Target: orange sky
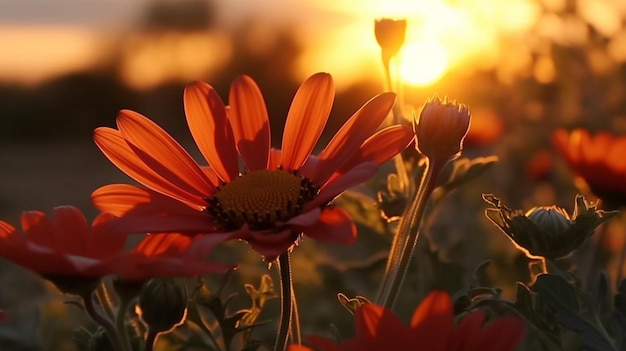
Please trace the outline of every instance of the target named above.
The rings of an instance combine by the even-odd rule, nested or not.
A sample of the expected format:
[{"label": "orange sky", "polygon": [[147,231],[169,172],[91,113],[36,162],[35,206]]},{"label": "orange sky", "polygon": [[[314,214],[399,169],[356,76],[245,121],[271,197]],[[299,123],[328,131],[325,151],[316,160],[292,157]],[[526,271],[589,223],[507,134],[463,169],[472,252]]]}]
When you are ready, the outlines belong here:
[{"label": "orange sky", "polygon": [[[556,15],[564,6],[566,0],[510,0],[498,2],[491,0],[423,0],[418,2],[402,0],[326,0],[301,2],[234,0],[218,3],[219,23],[225,27],[236,25],[237,20],[252,16],[269,27],[272,23],[296,21],[305,44],[305,51],[298,65],[301,79],[319,70],[332,73],[340,88],[364,73],[382,75],[379,62],[379,50],[373,36],[373,20],[382,17],[402,17],[408,20],[406,51],[403,56],[405,76],[428,81],[438,79],[447,71],[459,67],[492,68],[498,65],[505,75],[520,69],[531,69],[539,80],[550,80],[554,71],[547,51],[535,68],[530,66],[530,51],[537,48],[514,45],[516,51],[501,47],[501,36],[505,36],[513,43],[522,43],[526,32],[532,29],[548,39],[571,45],[586,39],[586,22],[608,37],[614,37],[610,45],[611,54],[617,59],[626,61],[626,32],[621,26],[621,18],[626,17],[626,1],[612,0],[577,0],[580,17],[566,18]],[[133,22],[140,18],[142,6],[149,0],[110,0],[106,6],[95,0],[58,0],[52,8],[48,0],[31,0],[29,4],[39,3],[43,6],[30,6],[31,11],[19,0],[4,0],[0,7],[0,45],[5,48],[0,56],[0,79],[30,84],[95,65],[105,58],[115,38],[122,35],[130,45],[126,48],[121,75],[135,88],[145,88],[172,78],[189,80],[217,69],[230,58],[230,46],[224,35],[214,31],[200,37],[166,36],[162,38],[142,38],[132,33]],[[260,8],[273,8],[277,11],[264,11]],[[547,13],[542,12],[542,7],[549,9]]]}]

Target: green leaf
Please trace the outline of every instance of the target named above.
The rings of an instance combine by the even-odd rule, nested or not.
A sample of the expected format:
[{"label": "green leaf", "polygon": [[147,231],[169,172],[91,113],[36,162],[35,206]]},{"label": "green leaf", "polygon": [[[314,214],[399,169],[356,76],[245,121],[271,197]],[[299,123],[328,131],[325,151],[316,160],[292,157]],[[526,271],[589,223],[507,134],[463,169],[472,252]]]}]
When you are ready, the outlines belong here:
[{"label": "green leaf", "polygon": [[554,312],[554,317],[557,322],[563,326],[580,334],[582,339],[582,344],[587,350],[594,351],[600,351],[617,350],[608,336],[606,331],[601,323],[591,296],[582,291],[578,290],[561,276],[550,274],[543,274],[538,276],[532,288]]}]

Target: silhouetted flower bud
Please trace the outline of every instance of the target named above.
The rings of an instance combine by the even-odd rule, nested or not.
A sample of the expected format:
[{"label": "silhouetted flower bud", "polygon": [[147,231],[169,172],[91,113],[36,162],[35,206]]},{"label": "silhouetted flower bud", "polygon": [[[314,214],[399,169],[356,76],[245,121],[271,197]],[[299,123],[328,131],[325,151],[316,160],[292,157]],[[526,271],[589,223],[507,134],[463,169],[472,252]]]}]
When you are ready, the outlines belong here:
[{"label": "silhouetted flower bud", "polygon": [[518,249],[522,250],[529,258],[538,258],[543,257],[551,259],[563,257],[568,255],[577,249],[593,234],[596,227],[616,215],[619,211],[607,211],[597,210],[595,204],[588,204],[582,195],[576,195],[573,215],[571,216],[562,208],[554,206],[546,207],[536,207],[530,210],[525,214],[519,210],[514,211],[501,204],[498,198],[490,194],[483,194],[483,199],[496,208],[488,208],[484,214],[511,239]]},{"label": "silhouetted flower bud", "polygon": [[407,20],[397,20],[385,18],[375,20],[375,37],[382,50],[382,55],[384,60],[388,60],[393,56],[397,55],[404,43],[407,23]]},{"label": "silhouetted flower bud", "polygon": [[416,147],[418,151],[432,160],[444,163],[460,156],[464,138],[469,130],[470,120],[470,112],[467,106],[453,102],[448,102],[445,97],[442,102],[438,97],[434,97],[426,102],[418,118],[414,118],[413,123],[414,130],[416,137]]},{"label": "silhouetted flower bud", "polygon": [[152,332],[165,332],[184,322],[187,306],[187,294],[185,289],[177,284],[172,278],[156,278],[148,281],[143,288],[139,297],[140,316]]}]

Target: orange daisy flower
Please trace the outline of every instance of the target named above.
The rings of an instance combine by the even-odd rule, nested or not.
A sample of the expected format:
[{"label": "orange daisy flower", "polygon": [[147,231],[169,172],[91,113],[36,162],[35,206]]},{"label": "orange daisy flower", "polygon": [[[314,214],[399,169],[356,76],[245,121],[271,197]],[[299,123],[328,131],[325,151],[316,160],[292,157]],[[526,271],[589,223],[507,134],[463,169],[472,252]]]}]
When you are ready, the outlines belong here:
[{"label": "orange daisy flower", "polygon": [[[356,227],[347,211],[331,206],[332,200],[347,188],[359,184],[373,176],[379,165],[387,161],[411,143],[413,135],[409,126],[394,126],[375,132],[394,104],[395,93],[383,93],[370,100],[348,120],[318,156],[311,155],[329,116],[334,97],[334,86],[330,74],[318,73],[306,80],[296,93],[287,117],[280,150],[271,148],[268,113],[260,89],[250,77],[242,76],[231,85],[228,109],[211,86],[202,82],[191,83],[184,91],[184,102],[187,121],[194,140],[209,166],[201,166],[170,136],[156,124],[136,112],[122,110],[117,119],[118,129],[100,128],[95,130],[95,142],[112,163],[145,187],[117,184],[101,187],[92,194],[93,203],[101,210],[121,217],[115,228],[127,232],[174,232],[211,234],[202,238],[211,248],[214,243],[233,238],[245,240],[268,261],[289,250],[298,240],[302,233],[319,240],[334,243],[352,243],[356,237]],[[202,252],[202,244],[194,246]]]},{"label": "orange daisy flower", "polygon": [[591,136],[588,131],[581,129],[572,130],[571,134],[561,129],[554,133],[553,140],[556,147],[574,173],[581,178],[595,195],[602,199],[608,208],[617,208],[626,205],[626,162],[623,157],[623,151],[626,147],[626,136],[616,137],[604,131]]},{"label": "orange daisy flower", "polygon": [[189,276],[212,273],[222,273],[230,267],[225,265],[206,262],[186,251],[192,241],[191,237],[178,234],[167,235],[159,234],[147,237],[132,251],[122,252],[127,236],[109,231],[108,222],[113,216],[109,214],[102,214],[96,218],[90,227],[79,209],[69,206],[54,207],[52,218],[48,218],[42,211],[26,211],[21,216],[24,235],[7,222],[0,221],[0,256],[54,281],[63,278],[73,277],[95,279],[111,274],[119,275],[124,281],[140,281],[154,277],[171,276]]},{"label": "orange daisy flower", "polygon": [[324,337],[310,337],[306,339],[313,345],[314,349],[300,345],[290,345],[287,351],[369,351],[392,350],[410,350],[427,349],[431,351],[503,351],[514,350],[524,340],[525,328],[523,320],[516,317],[503,317],[484,325],[486,314],[481,310],[476,310],[472,312],[461,321],[459,325],[455,326],[454,321],[452,302],[448,294],[442,291],[434,291],[427,296],[414,313],[410,325],[406,326],[390,311],[381,306],[373,304],[365,304],[356,310],[355,315],[356,337],[338,343]]}]

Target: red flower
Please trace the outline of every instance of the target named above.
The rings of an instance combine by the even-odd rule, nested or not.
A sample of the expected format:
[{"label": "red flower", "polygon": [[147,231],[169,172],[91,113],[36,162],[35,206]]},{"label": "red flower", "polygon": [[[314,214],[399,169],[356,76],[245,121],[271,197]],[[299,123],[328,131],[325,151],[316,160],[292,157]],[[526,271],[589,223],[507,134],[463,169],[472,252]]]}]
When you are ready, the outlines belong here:
[{"label": "red flower", "polygon": [[568,134],[565,130],[560,129],[554,133],[553,140],[558,151],[562,155],[573,172],[583,180],[593,193],[604,201],[608,208],[616,208],[626,205],[626,161],[623,157],[623,152],[626,147],[626,136],[616,137],[608,133],[601,132],[591,136],[587,130],[577,129]]},{"label": "red flower", "polygon": [[[387,161],[410,144],[413,135],[409,127],[395,126],[375,132],[394,104],[394,93],[384,93],[370,100],[349,119],[317,157],[311,154],[327,121],[334,97],[334,86],[330,75],[322,73],[313,76],[303,83],[295,96],[286,121],[281,150],[271,149],[268,114],[260,90],[251,78],[244,76],[236,80],[231,87],[228,110],[213,88],[206,83],[194,82],[185,89],[184,98],[187,121],[194,139],[209,167],[200,167],[177,142],[156,124],[138,113],[125,110],[120,112],[117,121],[118,129],[96,128],[94,140],[113,164],[146,187],[118,184],[101,187],[92,194],[93,203],[103,211],[122,217],[115,228],[127,232],[174,232],[210,234],[202,238],[211,246],[216,242],[236,238],[245,240],[268,261],[293,247],[302,233],[316,239],[333,243],[352,243],[356,237],[356,227],[346,211],[329,205],[341,192],[370,178],[376,171],[379,164]],[[239,157],[245,166],[240,170]],[[202,251],[202,245],[198,244],[195,249]]]},{"label": "red flower", "polygon": [[44,213],[37,211],[30,211],[22,213],[22,227],[24,235],[8,223],[0,221],[0,256],[53,280],[57,278],[70,277],[97,279],[105,275],[116,274],[126,281],[138,281],[160,276],[189,276],[202,274],[224,272],[228,267],[220,264],[204,262],[185,251],[192,241],[191,237],[178,234],[167,235],[159,234],[146,237],[136,248],[129,252],[122,252],[127,236],[109,231],[107,225],[112,216],[108,214],[102,214],[95,219],[90,228],[80,210],[70,206],[61,206],[54,209],[52,218],[48,218]]},{"label": "red flower", "polygon": [[[430,351],[502,351],[513,350],[523,341],[525,330],[524,322],[518,317],[503,317],[484,326],[486,314],[480,310],[476,310],[464,318],[459,325],[455,326],[451,299],[447,293],[440,291],[434,291],[427,296],[414,313],[410,325],[406,326],[390,311],[380,306],[373,304],[366,304],[360,307],[355,313],[356,336],[339,343],[320,337],[308,337],[308,341],[321,351],[369,351],[392,350],[411,350],[426,349]],[[308,346],[290,345],[287,351],[312,351]]]}]

